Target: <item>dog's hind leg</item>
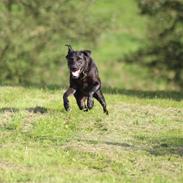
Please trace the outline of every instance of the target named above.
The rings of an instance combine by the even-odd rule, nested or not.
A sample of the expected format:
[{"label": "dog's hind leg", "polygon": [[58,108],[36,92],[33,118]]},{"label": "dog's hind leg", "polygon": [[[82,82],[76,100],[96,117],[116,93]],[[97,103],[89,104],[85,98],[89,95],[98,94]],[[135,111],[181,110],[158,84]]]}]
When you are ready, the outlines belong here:
[{"label": "dog's hind leg", "polygon": [[107,108],[105,99],[101,90],[97,90],[99,91],[95,92],[93,96],[95,97],[93,98],[96,98],[102,106],[103,108],[104,113],[106,113],[108,115],[109,114]]}]

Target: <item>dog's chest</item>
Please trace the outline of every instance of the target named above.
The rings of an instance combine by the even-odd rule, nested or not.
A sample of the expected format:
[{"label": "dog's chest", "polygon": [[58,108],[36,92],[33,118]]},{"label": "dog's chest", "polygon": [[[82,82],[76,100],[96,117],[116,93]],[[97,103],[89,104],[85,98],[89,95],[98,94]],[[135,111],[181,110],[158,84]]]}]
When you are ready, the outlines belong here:
[{"label": "dog's chest", "polygon": [[86,78],[80,79],[77,81],[77,88],[82,91],[87,91],[91,86],[91,81],[87,76]]}]

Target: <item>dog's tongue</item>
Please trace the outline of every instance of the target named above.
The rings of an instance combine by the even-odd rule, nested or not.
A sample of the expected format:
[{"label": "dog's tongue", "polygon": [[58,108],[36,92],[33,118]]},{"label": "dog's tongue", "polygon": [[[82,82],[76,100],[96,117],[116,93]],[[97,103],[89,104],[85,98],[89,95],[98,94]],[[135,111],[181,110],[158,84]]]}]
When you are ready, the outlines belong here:
[{"label": "dog's tongue", "polygon": [[73,73],[71,74],[75,77],[79,77],[80,72],[80,68],[79,70],[71,72]]}]

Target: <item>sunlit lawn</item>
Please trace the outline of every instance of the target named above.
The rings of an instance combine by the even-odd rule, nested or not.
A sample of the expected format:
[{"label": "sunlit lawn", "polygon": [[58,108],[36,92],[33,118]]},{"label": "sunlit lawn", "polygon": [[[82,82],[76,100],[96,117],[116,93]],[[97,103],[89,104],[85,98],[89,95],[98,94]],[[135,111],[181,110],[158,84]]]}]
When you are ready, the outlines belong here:
[{"label": "sunlit lawn", "polygon": [[46,89],[15,87],[0,87],[0,118],[1,132],[0,167],[0,182],[6,183],[15,182],[75,182],[140,182],[183,182],[183,139],[183,94],[172,92],[150,92],[121,90],[121,91],[106,90],[105,94],[107,101],[110,114],[109,116],[104,115],[100,106],[96,100],[94,109],[87,113],[78,110],[78,109],[72,96],[71,99],[72,112],[68,113],[65,112],[62,105],[62,98],[63,90],[55,89]]}]

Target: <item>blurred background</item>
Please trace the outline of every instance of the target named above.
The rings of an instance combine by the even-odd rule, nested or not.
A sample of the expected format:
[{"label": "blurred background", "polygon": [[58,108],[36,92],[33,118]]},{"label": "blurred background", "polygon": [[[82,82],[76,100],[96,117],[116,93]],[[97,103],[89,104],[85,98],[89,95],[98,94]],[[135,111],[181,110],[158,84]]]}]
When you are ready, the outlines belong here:
[{"label": "blurred background", "polygon": [[7,85],[43,86],[67,87],[68,83],[69,74],[65,57],[67,53],[67,48],[63,45],[71,44],[74,49],[88,49],[92,50],[92,56],[97,64],[104,87],[110,89],[152,90],[183,90],[183,0],[177,0],[112,0],[46,0],[42,1],[38,0],[0,0],[0,85]]}]

